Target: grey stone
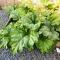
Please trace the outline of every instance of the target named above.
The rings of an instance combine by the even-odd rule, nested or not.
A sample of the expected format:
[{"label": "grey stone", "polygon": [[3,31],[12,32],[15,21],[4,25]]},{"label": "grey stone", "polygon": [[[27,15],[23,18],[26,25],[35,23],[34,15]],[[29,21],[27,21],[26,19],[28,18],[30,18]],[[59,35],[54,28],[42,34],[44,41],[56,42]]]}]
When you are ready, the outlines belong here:
[{"label": "grey stone", "polygon": [[26,50],[25,50],[21,53],[16,53],[18,54],[14,55],[7,49],[0,49],[0,60],[60,60],[60,56],[55,52],[50,53],[48,54],[49,53],[43,54],[42,54],[37,50],[33,50],[35,51],[30,52]]}]

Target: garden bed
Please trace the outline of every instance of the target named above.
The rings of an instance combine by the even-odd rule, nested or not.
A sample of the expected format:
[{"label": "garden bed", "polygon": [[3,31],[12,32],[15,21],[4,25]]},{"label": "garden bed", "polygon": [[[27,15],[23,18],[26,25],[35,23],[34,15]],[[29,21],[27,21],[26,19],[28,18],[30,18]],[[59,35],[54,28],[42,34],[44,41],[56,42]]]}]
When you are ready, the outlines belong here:
[{"label": "garden bed", "polygon": [[[60,60],[59,55],[56,51],[55,48],[56,50],[56,43],[59,42],[60,42],[59,39],[60,41],[60,15],[59,10],[60,12],[59,8],[60,10],[58,3],[57,5],[50,3],[46,4],[48,5],[45,4],[45,6],[42,2],[42,6],[34,5],[30,3],[32,2],[27,3],[29,2],[26,3],[26,0],[24,4],[23,2],[19,5],[17,5],[5,7],[2,9],[8,14],[6,15],[9,15],[5,17],[4,13],[2,16],[4,17],[1,17],[3,21],[4,28],[0,30],[0,48],[6,48],[4,49],[0,49],[0,58],[1,56],[0,60],[5,60],[3,59],[8,60]],[[6,23],[4,22],[5,20],[6,22]],[[7,17],[7,19],[5,18]]]}]

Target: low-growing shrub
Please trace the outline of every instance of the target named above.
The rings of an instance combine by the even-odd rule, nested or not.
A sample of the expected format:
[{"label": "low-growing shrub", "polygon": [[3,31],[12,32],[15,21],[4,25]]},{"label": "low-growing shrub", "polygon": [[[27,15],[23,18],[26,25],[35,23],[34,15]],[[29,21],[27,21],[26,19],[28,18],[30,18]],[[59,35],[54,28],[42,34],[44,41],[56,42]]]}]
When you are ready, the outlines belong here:
[{"label": "low-growing shrub", "polygon": [[7,7],[7,10],[5,7],[5,9],[8,13],[10,21],[9,23],[4,29],[0,30],[0,48],[4,47],[5,49],[5,47],[11,49],[12,52],[13,50],[13,53],[17,53],[19,51],[23,51],[24,48],[28,48],[29,50],[29,48],[33,49],[35,44],[36,48],[41,49],[39,50],[43,53],[48,52],[51,48],[52,50],[52,47],[55,43],[55,41],[60,40],[59,35],[60,37],[60,16],[59,9],[59,5],[57,5],[55,6],[54,4],[50,3],[46,5],[46,4],[44,5],[43,3],[43,7],[39,6],[38,8],[35,8],[35,6],[31,5],[32,6],[28,5],[23,5],[26,3],[20,5]]}]

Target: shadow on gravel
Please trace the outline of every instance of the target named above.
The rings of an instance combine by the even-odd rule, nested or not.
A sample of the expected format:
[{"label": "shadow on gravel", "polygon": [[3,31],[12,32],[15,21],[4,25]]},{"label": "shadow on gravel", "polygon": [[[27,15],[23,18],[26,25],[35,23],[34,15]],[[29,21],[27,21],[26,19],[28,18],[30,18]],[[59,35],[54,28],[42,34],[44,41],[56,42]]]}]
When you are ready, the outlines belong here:
[{"label": "shadow on gravel", "polygon": [[59,55],[58,57],[56,52],[54,52],[50,54],[43,54],[45,55],[41,54],[40,53],[38,50],[33,50],[35,51],[30,52],[26,50],[25,50],[21,53],[17,53],[14,57],[13,53],[12,55],[8,49],[0,49],[0,60],[60,60],[60,56]]}]

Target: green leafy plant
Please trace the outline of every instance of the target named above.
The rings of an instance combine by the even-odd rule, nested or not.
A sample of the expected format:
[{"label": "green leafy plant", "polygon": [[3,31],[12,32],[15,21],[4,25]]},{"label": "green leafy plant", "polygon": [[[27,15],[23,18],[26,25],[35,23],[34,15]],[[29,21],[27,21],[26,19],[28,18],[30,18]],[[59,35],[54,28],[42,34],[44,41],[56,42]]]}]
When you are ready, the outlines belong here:
[{"label": "green leafy plant", "polygon": [[53,40],[45,39],[46,40],[42,39],[43,40],[40,39],[36,45],[38,49],[41,49],[39,50],[43,53],[49,53],[47,52],[51,51],[53,44],[54,46],[54,41]]},{"label": "green leafy plant", "polygon": [[[21,51],[22,52],[24,48],[31,49],[29,48],[34,49],[34,45],[37,47],[35,48],[41,49],[39,50],[43,53],[47,52],[51,49],[52,49],[53,44],[54,46],[55,41],[60,40],[59,35],[60,37],[60,18],[59,7],[55,7],[55,10],[54,7],[51,6],[54,6],[49,4],[46,6],[45,4],[44,7],[42,9],[38,7],[38,8],[36,11],[33,7],[32,9],[31,6],[26,6],[22,5],[14,6],[11,7],[10,5],[9,9],[7,6],[7,10],[5,7],[4,10],[8,12],[9,17],[10,21],[8,25],[4,28],[1,30],[0,31],[0,48],[4,48],[2,47],[7,48],[8,48],[12,51],[13,51],[14,54],[18,52],[19,51]],[[51,7],[53,8],[50,8]]]}]

